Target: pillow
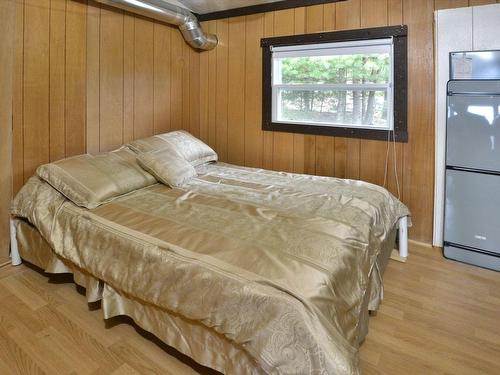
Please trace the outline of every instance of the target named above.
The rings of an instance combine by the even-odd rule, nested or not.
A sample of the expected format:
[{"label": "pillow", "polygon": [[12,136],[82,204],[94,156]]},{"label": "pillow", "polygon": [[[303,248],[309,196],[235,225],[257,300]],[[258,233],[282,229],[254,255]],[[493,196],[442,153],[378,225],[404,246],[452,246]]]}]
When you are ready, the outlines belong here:
[{"label": "pillow", "polygon": [[137,158],[140,165],[147,171],[157,178],[157,180],[172,187],[177,187],[183,184],[193,177],[197,175],[196,171],[192,164],[191,164],[181,156],[170,149],[164,149],[162,150],[140,154]]},{"label": "pillow", "polygon": [[134,141],[125,145],[138,154],[161,150],[169,148],[184,158],[194,166],[196,166],[213,161],[217,161],[218,157],[215,151],[203,142],[185,131],[175,131],[166,133]]},{"label": "pillow", "polygon": [[116,151],[95,155],[85,154],[65,159],[52,163],[40,166],[37,171],[38,176],[47,182],[74,203],[79,206],[91,209],[109,201],[116,197],[156,183],[155,178],[141,168],[138,164],[134,153],[124,147]]}]

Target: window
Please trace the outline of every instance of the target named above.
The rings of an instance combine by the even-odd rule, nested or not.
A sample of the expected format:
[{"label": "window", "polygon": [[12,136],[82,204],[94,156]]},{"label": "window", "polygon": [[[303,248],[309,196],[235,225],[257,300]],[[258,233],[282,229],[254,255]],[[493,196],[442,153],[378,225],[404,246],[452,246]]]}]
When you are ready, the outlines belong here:
[{"label": "window", "polygon": [[345,42],[279,47],[272,48],[272,63],[273,67],[272,84],[272,121],[278,123],[292,123],[325,126],[340,126],[392,130],[393,125],[391,113],[393,100],[392,83],[392,70],[393,64],[392,39],[378,39],[367,41]]},{"label": "window", "polygon": [[407,141],[406,119],[406,26],[392,27],[263,39],[261,43],[264,49],[263,76],[263,130],[271,130],[377,139],[387,139],[390,132],[394,132],[395,139],[399,141]]}]

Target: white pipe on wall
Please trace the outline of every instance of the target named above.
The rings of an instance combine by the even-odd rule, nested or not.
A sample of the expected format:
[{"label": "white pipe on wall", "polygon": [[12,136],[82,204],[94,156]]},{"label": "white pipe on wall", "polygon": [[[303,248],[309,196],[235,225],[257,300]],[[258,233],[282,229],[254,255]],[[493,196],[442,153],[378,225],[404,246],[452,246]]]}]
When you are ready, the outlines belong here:
[{"label": "white pipe on wall", "polygon": [[405,216],[399,219],[399,255],[402,259],[406,259],[408,256],[408,218],[409,217]]},{"label": "white pipe on wall", "polygon": [[22,262],[18,249],[17,236],[17,232],[16,223],[14,219],[10,219],[10,234],[11,250],[10,255],[11,259],[11,263],[13,266],[17,266],[21,264]]}]

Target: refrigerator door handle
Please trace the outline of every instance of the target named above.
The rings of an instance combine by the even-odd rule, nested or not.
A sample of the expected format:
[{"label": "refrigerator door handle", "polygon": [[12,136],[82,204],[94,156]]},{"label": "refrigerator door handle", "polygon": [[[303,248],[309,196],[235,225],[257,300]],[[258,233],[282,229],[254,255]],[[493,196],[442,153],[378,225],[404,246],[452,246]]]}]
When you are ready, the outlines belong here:
[{"label": "refrigerator door handle", "polygon": [[480,92],[454,92],[448,91],[448,96],[477,96],[482,97],[480,96],[499,97],[500,95],[500,93]]},{"label": "refrigerator door handle", "polygon": [[457,171],[470,172],[474,173],[491,175],[500,176],[500,171],[488,170],[471,168],[454,166],[452,165],[447,165],[445,170],[453,170]]}]

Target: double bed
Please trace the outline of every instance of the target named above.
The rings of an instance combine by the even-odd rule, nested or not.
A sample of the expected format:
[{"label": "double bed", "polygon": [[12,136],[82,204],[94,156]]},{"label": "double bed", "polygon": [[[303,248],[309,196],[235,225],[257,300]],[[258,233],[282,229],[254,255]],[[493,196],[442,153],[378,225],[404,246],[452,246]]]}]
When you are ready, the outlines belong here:
[{"label": "double bed", "polygon": [[[174,132],[129,144],[106,158],[120,156],[119,165],[132,166],[136,184],[121,181],[129,172],[128,167],[114,175],[112,164],[108,172],[115,188],[99,186],[100,199],[84,199],[97,184],[87,182],[95,176],[90,168],[85,174],[80,171],[90,166],[105,175],[99,160],[81,158],[42,168],[26,184],[16,197],[12,209],[12,259],[15,264],[23,259],[50,273],[72,273],[77,284],[85,287],[89,302],[101,300],[105,319],[120,315],[128,315],[140,326],[200,364],[228,374],[359,374],[357,350],[367,333],[369,312],[377,310],[383,295],[382,277],[399,229],[404,237],[409,213],[406,207],[383,188],[364,182],[248,168],[218,162],[214,152],[185,132]],[[145,170],[141,172],[134,163],[137,155],[151,155],[167,148],[175,148],[176,156],[189,163],[178,181],[169,187],[151,164],[139,163]],[[81,181],[76,195],[66,189],[79,177]],[[156,154],[168,159],[167,167],[175,164],[168,155]],[[399,238],[403,249],[406,239]]]}]

